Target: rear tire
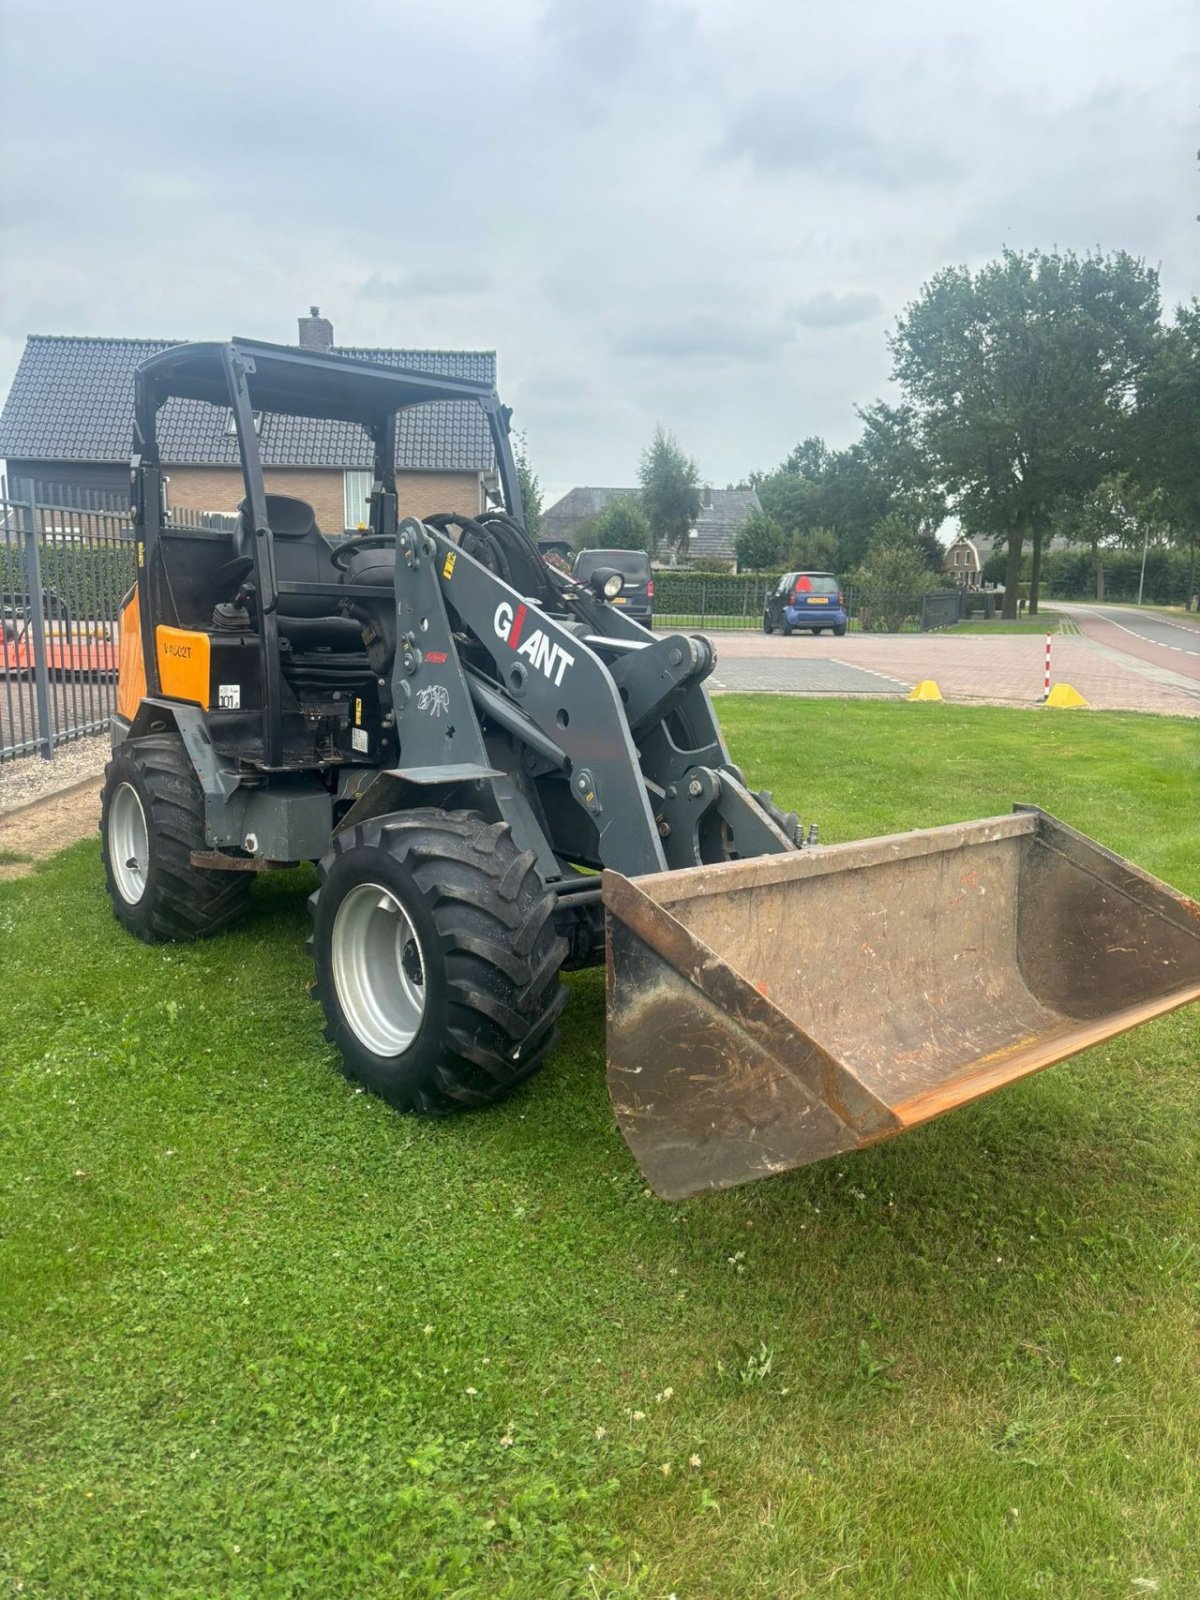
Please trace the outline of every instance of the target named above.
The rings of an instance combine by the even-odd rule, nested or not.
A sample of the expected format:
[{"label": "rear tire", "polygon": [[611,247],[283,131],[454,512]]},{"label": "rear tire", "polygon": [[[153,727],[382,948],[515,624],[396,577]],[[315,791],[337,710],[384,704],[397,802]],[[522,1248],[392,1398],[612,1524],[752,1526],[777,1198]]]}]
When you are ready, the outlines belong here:
[{"label": "rear tire", "polygon": [[844,637],[847,632],[847,625],[845,624],[835,626],[832,631],[835,637]]},{"label": "rear tire", "polygon": [[783,638],[791,637],[793,632],[793,628],[785,622],[781,626],[781,631]]},{"label": "rear tire", "polygon": [[181,738],[174,734],[131,739],[121,744],[106,768],[100,819],[101,849],[108,890],[117,921],[144,942],[189,941],[221,932],[245,909],[252,892],[251,874],[206,871],[190,865],[191,851],[206,849],[203,792]]},{"label": "rear tire", "polygon": [[399,1109],[433,1114],[494,1103],[539,1069],[559,1039],[556,1023],[568,995],[558,976],[569,947],[554,928],[555,899],[538,875],[534,853],[518,851],[508,825],[487,823],[475,813],[423,809],[371,819],[335,838],[320,868],[321,886],[312,898],[314,991],[326,1017],[325,1037],[339,1048],[344,1072]]}]

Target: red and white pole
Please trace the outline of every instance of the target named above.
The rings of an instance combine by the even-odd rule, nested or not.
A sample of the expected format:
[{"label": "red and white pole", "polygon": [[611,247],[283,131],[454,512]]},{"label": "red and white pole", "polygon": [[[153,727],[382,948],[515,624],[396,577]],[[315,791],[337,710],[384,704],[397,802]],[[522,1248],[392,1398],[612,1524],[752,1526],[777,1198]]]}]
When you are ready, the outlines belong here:
[{"label": "red and white pole", "polygon": [[1047,633],[1045,637],[1044,691],[1042,696],[1044,700],[1049,698],[1051,687],[1051,634]]}]

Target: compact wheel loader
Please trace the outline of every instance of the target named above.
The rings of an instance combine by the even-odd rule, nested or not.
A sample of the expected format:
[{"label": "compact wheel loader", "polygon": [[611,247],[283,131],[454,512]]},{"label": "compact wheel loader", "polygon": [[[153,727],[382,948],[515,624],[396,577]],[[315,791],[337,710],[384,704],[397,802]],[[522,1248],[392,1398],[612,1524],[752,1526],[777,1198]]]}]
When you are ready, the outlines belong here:
[{"label": "compact wheel loader", "polygon": [[[138,578],[120,616],[118,709],[100,819],[105,873],[117,920],[142,940],[187,940],[223,931],[246,908],[253,874],[312,860],[320,873],[312,904],[313,989],[347,1072],[400,1108],[432,1113],[491,1104],[536,1071],[556,1045],[565,969],[608,961],[608,1081],[618,1121],[650,1184],[666,1199],[733,1185],[883,1140],[1200,996],[1200,907],[1038,810],[829,848],[817,845],[731,762],[704,685],[716,658],[703,636],[648,632],[621,610],[621,573],[600,569],[582,584],[545,563],[525,532],[505,409],[489,386],[240,340],[173,347],[137,371],[132,477]],[[369,533],[332,543],[304,501],[265,492],[257,419],[287,427],[291,418],[322,418],[336,441],[365,432],[375,455]],[[493,444],[504,509],[401,518],[396,487],[397,429],[418,425],[417,407],[450,403],[479,409]],[[233,418],[245,488],[238,515],[195,528],[172,518],[158,440],[160,410],[169,403],[204,403]]]}]

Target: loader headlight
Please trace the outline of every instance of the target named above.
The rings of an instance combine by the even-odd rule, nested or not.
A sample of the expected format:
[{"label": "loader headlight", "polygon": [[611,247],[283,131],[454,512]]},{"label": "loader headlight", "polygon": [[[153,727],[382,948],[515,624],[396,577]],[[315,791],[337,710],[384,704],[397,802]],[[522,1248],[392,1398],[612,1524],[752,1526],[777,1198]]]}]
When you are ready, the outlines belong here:
[{"label": "loader headlight", "polygon": [[621,593],[625,582],[623,575],[615,569],[602,567],[595,570],[588,580],[595,593],[607,600],[613,600]]}]

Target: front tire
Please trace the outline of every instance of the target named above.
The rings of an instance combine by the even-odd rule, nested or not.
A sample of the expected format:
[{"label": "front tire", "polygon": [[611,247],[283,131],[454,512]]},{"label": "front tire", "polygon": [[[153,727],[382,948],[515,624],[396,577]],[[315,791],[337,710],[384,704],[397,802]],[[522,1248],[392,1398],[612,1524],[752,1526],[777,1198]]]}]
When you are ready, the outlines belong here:
[{"label": "front tire", "polygon": [[558,976],[568,949],[554,927],[555,897],[542,883],[533,853],[518,851],[508,825],[487,823],[475,813],[423,809],[374,818],[338,836],[320,866],[321,886],[312,898],[314,990],[326,1016],[326,1036],[339,1050],[344,1072],[401,1110],[436,1113],[494,1103],[539,1069],[558,1040],[557,1020],[568,995]]},{"label": "front tire", "polygon": [[101,850],[108,890],[116,919],[130,932],[145,942],[190,941],[223,931],[246,907],[252,890],[250,874],[207,871],[191,866],[191,851],[206,849],[203,793],[181,738],[173,734],[125,740],[106,767],[100,818]]},{"label": "front tire", "polygon": [[763,619],[763,633],[770,636],[773,632],[773,626],[768,612],[764,612]]}]

